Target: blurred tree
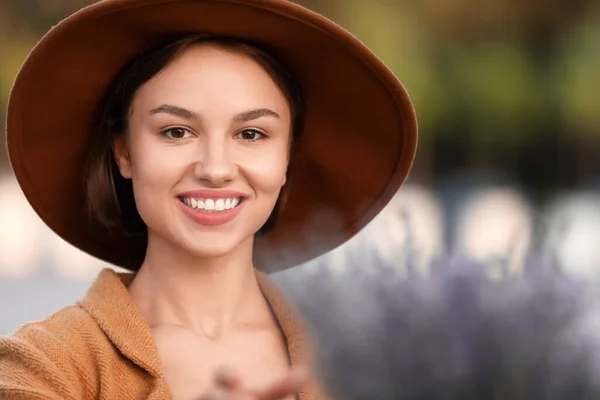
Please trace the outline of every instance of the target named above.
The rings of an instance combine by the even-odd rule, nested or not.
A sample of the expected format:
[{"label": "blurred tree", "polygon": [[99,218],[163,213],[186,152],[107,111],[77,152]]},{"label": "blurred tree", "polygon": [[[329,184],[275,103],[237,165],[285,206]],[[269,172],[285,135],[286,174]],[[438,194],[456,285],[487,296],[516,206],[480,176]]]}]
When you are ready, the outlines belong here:
[{"label": "blurred tree", "polygon": [[423,16],[429,20],[430,28],[438,31],[440,37],[450,36],[469,42],[503,38],[518,41],[526,41],[535,45],[531,47],[546,47],[545,44],[555,41],[562,33],[564,29],[576,24],[593,6],[596,0],[530,0],[526,1],[516,0],[482,0],[475,2],[468,0],[424,0],[417,3],[423,8]]},{"label": "blurred tree", "polygon": [[577,148],[578,157],[575,159],[578,179],[583,179],[594,174],[595,171],[599,171],[598,164],[600,149],[600,101],[597,96],[600,91],[600,15],[596,15],[574,28],[562,39],[555,70],[554,78],[557,88],[555,96],[566,133],[562,139],[565,146],[571,145]]},{"label": "blurred tree", "polygon": [[600,101],[598,97],[600,90],[600,17],[593,20],[585,21],[566,35],[561,42],[561,48],[558,54],[554,79],[558,88],[556,96],[564,117],[565,123],[570,133],[582,135],[591,135],[596,139],[600,134]]}]

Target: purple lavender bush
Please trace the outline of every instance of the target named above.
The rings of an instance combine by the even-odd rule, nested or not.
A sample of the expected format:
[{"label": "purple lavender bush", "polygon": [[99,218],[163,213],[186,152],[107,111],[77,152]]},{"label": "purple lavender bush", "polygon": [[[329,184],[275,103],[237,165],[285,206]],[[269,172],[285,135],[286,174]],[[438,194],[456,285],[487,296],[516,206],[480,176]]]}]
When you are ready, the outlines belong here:
[{"label": "purple lavender bush", "polygon": [[349,266],[344,274],[334,274],[325,269],[295,277],[289,287],[300,288],[290,293],[312,327],[318,343],[322,376],[339,400],[433,399],[456,400],[567,400],[600,398],[600,317],[594,285],[564,274],[550,259],[531,258],[519,276],[507,274],[499,279],[490,279],[485,265],[462,258],[447,256],[436,261],[427,274],[418,274],[372,255]]}]

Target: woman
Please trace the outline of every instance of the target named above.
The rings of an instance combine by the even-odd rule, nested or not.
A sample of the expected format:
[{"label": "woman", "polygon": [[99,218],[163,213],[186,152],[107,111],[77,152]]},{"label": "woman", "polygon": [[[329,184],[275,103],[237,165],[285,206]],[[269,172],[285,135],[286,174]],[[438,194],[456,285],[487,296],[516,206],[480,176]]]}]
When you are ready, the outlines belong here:
[{"label": "woman", "polygon": [[287,1],[195,0],[106,0],[77,12],[52,29],[34,49],[19,72],[9,103],[7,129],[9,153],[15,174],[32,207],[58,235],[87,253],[133,272],[127,275],[104,269],[83,300],[43,320],[24,326],[0,342],[0,398],[72,399],[76,398],[131,399],[292,399],[325,399],[319,384],[310,378],[311,346],[298,315],[263,273],[283,270],[318,256],[347,240],[380,211],[406,178],[414,156],[417,132],[413,109],[405,91],[388,69],[360,42],[328,20]]}]

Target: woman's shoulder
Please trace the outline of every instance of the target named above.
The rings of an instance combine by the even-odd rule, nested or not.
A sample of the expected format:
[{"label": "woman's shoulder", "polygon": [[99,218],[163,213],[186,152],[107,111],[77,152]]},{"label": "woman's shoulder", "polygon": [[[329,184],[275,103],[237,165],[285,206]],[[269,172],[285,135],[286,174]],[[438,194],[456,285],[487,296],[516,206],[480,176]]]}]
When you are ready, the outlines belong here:
[{"label": "woman's shoulder", "polygon": [[84,338],[89,338],[90,334],[94,336],[101,333],[100,329],[91,316],[82,308],[78,305],[69,305],[52,314],[41,320],[26,323],[16,329],[10,336],[0,337],[0,347],[10,344],[15,345],[23,344],[38,345],[44,347],[49,346],[47,350],[60,350],[52,347],[55,346],[65,345],[65,349],[73,349],[80,342],[85,342]]},{"label": "woman's shoulder", "polygon": [[156,398],[166,399],[167,390],[161,380],[160,363],[150,330],[130,296],[127,287],[132,278],[131,274],[118,273],[111,269],[103,269],[84,297],[75,304],[64,308],[42,320],[25,324],[16,330],[11,336],[0,338],[0,398],[23,399],[38,399],[125,398],[148,398],[151,391]]},{"label": "woman's shoulder", "polygon": [[96,372],[95,354],[103,345],[103,334],[98,326],[87,312],[77,305],[68,306],[41,320],[24,324],[9,336],[0,337],[0,398],[4,394],[10,394],[10,398],[76,398],[94,389]]}]

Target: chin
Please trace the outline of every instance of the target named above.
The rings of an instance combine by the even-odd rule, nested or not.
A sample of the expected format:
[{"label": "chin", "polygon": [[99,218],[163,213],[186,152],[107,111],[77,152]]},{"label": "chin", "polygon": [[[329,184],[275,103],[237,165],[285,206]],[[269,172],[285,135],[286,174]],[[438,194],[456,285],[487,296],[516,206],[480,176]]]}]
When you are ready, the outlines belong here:
[{"label": "chin", "polygon": [[236,248],[236,246],[232,244],[224,243],[206,243],[198,247],[197,245],[191,248],[188,248],[188,253],[193,257],[199,259],[210,259],[221,258],[233,253]]},{"label": "chin", "polygon": [[[182,224],[174,226],[163,226],[159,229],[151,230],[151,236],[157,250],[178,253],[186,257],[200,260],[222,258],[237,253],[244,257],[252,258],[252,249],[254,234],[253,224],[247,224],[243,227],[235,225],[211,227],[202,227],[195,225]],[[238,223],[247,222],[242,220]]]},{"label": "chin", "polygon": [[[251,234],[249,238],[244,235],[240,236],[236,235],[232,232],[212,232],[208,234],[197,235],[178,245],[194,258],[201,259],[221,258],[240,251],[243,252],[246,245],[247,241],[253,239]],[[251,249],[251,241],[250,246]]]}]

